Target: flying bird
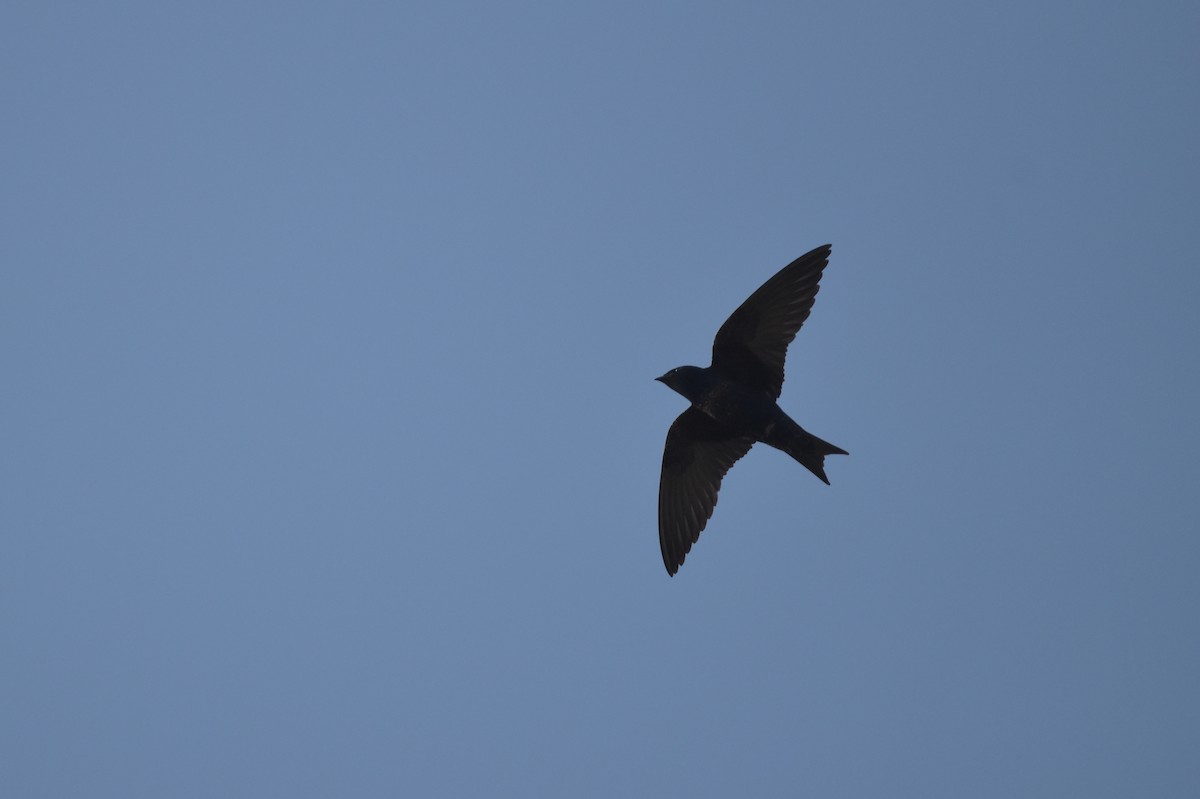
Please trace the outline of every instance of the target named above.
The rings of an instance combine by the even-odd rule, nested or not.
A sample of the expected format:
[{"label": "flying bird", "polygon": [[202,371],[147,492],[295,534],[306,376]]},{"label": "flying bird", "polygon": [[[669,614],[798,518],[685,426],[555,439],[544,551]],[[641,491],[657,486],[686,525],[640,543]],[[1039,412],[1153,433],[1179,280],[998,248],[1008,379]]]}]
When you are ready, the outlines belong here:
[{"label": "flying bird", "polygon": [[656,378],[692,403],[672,424],[666,437],[660,482],[658,514],[660,546],[665,567],[670,575],[675,575],[713,513],[721,481],[730,468],[758,441],[785,452],[828,484],[824,466],[825,455],[849,453],[803,430],[776,403],[782,388],[787,347],[810,314],[832,247],[827,244],[815,249],[787,265],[752,294],[721,326],[714,341],[710,367],[680,366]]}]

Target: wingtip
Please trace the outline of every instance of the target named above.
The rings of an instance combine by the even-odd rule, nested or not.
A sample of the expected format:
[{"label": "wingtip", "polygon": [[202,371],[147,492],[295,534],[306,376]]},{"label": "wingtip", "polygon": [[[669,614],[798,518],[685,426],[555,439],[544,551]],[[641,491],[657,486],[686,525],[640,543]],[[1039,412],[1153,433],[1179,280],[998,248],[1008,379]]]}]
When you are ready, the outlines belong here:
[{"label": "wingtip", "polygon": [[669,550],[665,539],[660,539],[661,549],[661,553],[663,565],[669,576],[673,576],[678,570],[680,561],[676,561],[673,552]]}]

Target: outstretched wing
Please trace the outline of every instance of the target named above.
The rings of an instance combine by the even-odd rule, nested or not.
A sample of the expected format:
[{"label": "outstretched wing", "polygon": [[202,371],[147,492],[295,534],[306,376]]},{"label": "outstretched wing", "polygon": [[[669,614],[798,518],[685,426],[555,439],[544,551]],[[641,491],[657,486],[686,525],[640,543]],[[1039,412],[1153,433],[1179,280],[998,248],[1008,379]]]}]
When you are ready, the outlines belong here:
[{"label": "outstretched wing", "polygon": [[804,322],[808,317],[819,289],[819,281],[829,258],[832,246],[827,244],[817,248],[790,263],[755,291],[723,324],[714,340],[712,366],[730,379],[748,386],[760,389],[777,398],[781,392],[787,348]]},{"label": "outstretched wing", "polygon": [[714,420],[693,407],[683,412],[669,428],[664,451],[659,494],[659,537],[664,564],[669,574],[674,575],[711,517],[722,479],[735,462],[748,452],[754,439],[735,436]]}]

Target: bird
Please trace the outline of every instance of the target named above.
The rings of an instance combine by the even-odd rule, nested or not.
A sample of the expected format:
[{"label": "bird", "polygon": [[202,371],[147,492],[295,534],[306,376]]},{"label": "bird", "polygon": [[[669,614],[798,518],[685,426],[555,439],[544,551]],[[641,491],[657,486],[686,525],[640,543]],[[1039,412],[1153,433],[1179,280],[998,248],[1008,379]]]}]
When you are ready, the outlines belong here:
[{"label": "bird", "polygon": [[832,247],[827,243],[795,259],[763,284],[728,317],[715,336],[710,367],[681,366],[655,378],[690,401],[690,406],[670,425],[664,448],[659,491],[658,516],[660,548],[667,573],[674,577],[711,517],[725,473],[759,441],[788,454],[828,485],[823,461],[828,454],[848,455],[846,451],[807,432],[781,409],[777,400],[781,394],[787,348],[811,312]]}]

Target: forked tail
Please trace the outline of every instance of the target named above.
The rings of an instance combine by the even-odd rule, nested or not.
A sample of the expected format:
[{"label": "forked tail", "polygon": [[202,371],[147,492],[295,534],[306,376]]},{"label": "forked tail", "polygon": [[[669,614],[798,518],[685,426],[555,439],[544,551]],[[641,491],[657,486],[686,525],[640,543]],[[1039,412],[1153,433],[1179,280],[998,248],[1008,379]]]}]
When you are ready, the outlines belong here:
[{"label": "forked tail", "polygon": [[792,437],[784,451],[790,455],[828,485],[829,481],[824,470],[824,462],[825,456],[834,454],[847,455],[846,451],[809,433],[797,426],[798,432]]}]

